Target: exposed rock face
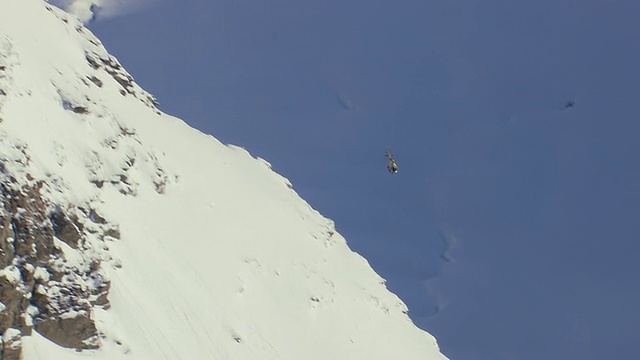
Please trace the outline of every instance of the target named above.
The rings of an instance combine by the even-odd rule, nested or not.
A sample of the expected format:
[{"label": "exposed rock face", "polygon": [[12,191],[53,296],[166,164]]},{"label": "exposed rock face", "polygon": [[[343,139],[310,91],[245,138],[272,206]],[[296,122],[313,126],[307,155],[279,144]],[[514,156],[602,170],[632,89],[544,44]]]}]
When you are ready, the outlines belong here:
[{"label": "exposed rock face", "polygon": [[[47,171],[36,180],[29,168],[33,161],[29,144],[12,136],[3,127],[0,131],[0,360],[20,358],[22,336],[31,334],[33,330],[60,346],[77,349],[90,349],[99,347],[101,338],[94,321],[95,307],[108,308],[110,283],[102,269],[102,264],[113,260],[108,252],[108,242],[120,239],[120,230],[95,208],[93,203],[82,203],[75,205],[56,203],[49,194],[72,191],[64,179]],[[79,81],[75,84],[65,76],[51,80],[63,108],[91,126],[107,129],[96,143],[97,149],[87,154],[88,181],[98,189],[115,188],[119,193],[129,196],[136,194],[140,185],[136,167],[149,165],[154,169],[152,183],[157,193],[161,194],[172,181],[161,165],[162,156],[145,150],[134,129],[122,125],[101,106],[96,103],[93,90],[116,91],[123,97],[134,97],[158,114],[156,99],[140,88],[114,57],[108,54],[97,39],[90,34],[75,20],[62,11],[46,5],[46,10],[52,13],[72,32],[83,34],[80,38],[86,47],[84,54],[86,69],[77,74]],[[21,60],[12,39],[0,32],[0,111],[5,111],[8,98],[14,95],[31,96],[32,90],[23,88],[14,80],[15,70],[21,66]],[[61,139],[53,148],[58,166],[66,165],[65,144]],[[100,202],[94,198],[80,201]],[[0,116],[0,124],[4,123],[3,112]],[[111,79],[117,86],[110,88]]]},{"label": "exposed rock face", "polygon": [[[0,185],[0,272],[0,333],[2,337],[1,359],[19,359],[21,350],[21,336],[30,334],[33,329],[50,340],[64,347],[79,349],[99,348],[99,335],[92,317],[94,306],[109,307],[107,298],[110,284],[100,268],[101,260],[87,250],[90,245],[86,240],[90,236],[101,238],[117,235],[118,231],[92,209],[88,210],[80,207],[63,208],[56,204],[48,203],[41,194],[42,183],[34,183],[30,186],[17,184],[10,176],[3,176]],[[65,252],[77,250],[83,252],[82,260],[68,261]]]},{"label": "exposed rock face", "polygon": [[52,224],[54,235],[58,238],[66,243],[73,248],[76,249],[78,248],[78,242],[81,238],[81,232],[77,225],[67,217],[64,213],[60,208],[56,208],[49,218]]},{"label": "exposed rock face", "polygon": [[94,339],[97,335],[97,331],[94,323],[89,314],[84,312],[80,314],[75,314],[73,318],[52,317],[41,322],[36,325],[36,331],[58,344],[65,347],[80,349],[89,348],[97,348],[98,346]]},{"label": "exposed rock face", "polygon": [[[85,53],[85,57],[89,66],[95,70],[103,70],[115,80],[120,86],[120,94],[124,96],[130,94],[137,98],[149,107],[157,111],[158,102],[156,98],[149,94],[143,91],[139,91],[136,87],[133,77],[125,71],[116,58],[107,54],[101,53],[99,48],[96,51],[91,53]],[[98,78],[94,76],[87,78],[98,87],[102,87],[102,81]]]},{"label": "exposed rock face", "polygon": [[21,354],[22,345],[21,342],[21,335],[20,331],[14,328],[9,328],[3,333],[2,338],[1,358],[4,360],[18,360],[22,359]]}]

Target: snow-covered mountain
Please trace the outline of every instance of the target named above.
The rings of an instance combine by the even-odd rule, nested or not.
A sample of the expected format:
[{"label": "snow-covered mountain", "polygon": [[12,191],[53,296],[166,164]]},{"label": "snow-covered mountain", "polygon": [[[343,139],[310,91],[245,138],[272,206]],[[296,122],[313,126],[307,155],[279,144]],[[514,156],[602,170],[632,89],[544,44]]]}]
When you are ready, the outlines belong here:
[{"label": "snow-covered mountain", "polygon": [[352,252],[331,223],[297,195],[288,180],[273,172],[268,163],[235,146],[228,146],[159,111],[155,99],[141,88],[79,20],[41,0],[0,0],[0,268],[0,331],[2,335],[2,359],[182,359],[442,359],[435,338],[413,325],[401,300],[387,290],[385,284],[362,257]]}]

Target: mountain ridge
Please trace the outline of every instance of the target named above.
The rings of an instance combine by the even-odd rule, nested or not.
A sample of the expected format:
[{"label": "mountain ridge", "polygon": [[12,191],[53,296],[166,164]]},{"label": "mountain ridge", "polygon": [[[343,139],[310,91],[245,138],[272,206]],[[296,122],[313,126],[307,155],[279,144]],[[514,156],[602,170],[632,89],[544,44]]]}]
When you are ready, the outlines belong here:
[{"label": "mountain ridge", "polygon": [[[413,325],[401,300],[387,290],[383,280],[372,270],[364,258],[352,252],[331,221],[322,216],[296,194],[288,180],[272,171],[268,162],[253,157],[241,147],[226,145],[161,112],[153,96],[141,89],[119,63],[77,19],[40,0],[0,3],[0,152],[5,203],[5,241],[8,251],[22,240],[26,245],[19,256],[9,257],[0,278],[23,289],[19,303],[1,310],[0,314],[13,312],[3,330],[6,359],[22,351],[25,359],[92,357],[99,359],[136,358],[324,359],[329,358],[368,359],[396,357],[407,359],[443,359],[433,337]],[[78,299],[66,303],[70,291]]]}]

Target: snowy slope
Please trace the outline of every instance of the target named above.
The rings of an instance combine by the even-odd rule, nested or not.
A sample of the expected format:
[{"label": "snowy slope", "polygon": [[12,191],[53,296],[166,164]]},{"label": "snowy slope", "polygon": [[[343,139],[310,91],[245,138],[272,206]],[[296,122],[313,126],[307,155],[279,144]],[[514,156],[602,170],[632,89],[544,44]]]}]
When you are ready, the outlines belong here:
[{"label": "snowy slope", "polygon": [[56,345],[35,331],[21,339],[24,359],[388,359],[444,359],[433,337],[414,326],[406,314],[406,306],[385,287],[384,282],[362,257],[352,252],[330,222],[298,197],[287,180],[272,171],[266,161],[254,158],[240,147],[228,146],[157,110],[154,98],[142,90],[78,20],[40,0],[0,1],[0,157],[5,178],[13,178],[18,186],[34,187],[42,181],[40,193],[45,203],[74,213],[83,225],[83,245],[75,249],[56,239],[56,244],[64,253],[67,266],[81,268],[91,261],[100,263],[102,275],[110,281],[109,306],[94,306],[90,312],[98,330],[98,349],[79,352]]}]

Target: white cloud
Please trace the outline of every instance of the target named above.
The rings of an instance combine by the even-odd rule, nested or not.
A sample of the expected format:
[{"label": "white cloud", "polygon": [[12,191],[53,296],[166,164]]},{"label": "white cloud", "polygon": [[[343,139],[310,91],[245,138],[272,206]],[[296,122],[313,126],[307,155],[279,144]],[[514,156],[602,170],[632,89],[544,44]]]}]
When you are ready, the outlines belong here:
[{"label": "white cloud", "polygon": [[76,16],[82,21],[86,23],[92,21],[125,15],[146,8],[157,0],[49,0],[49,2]]}]

